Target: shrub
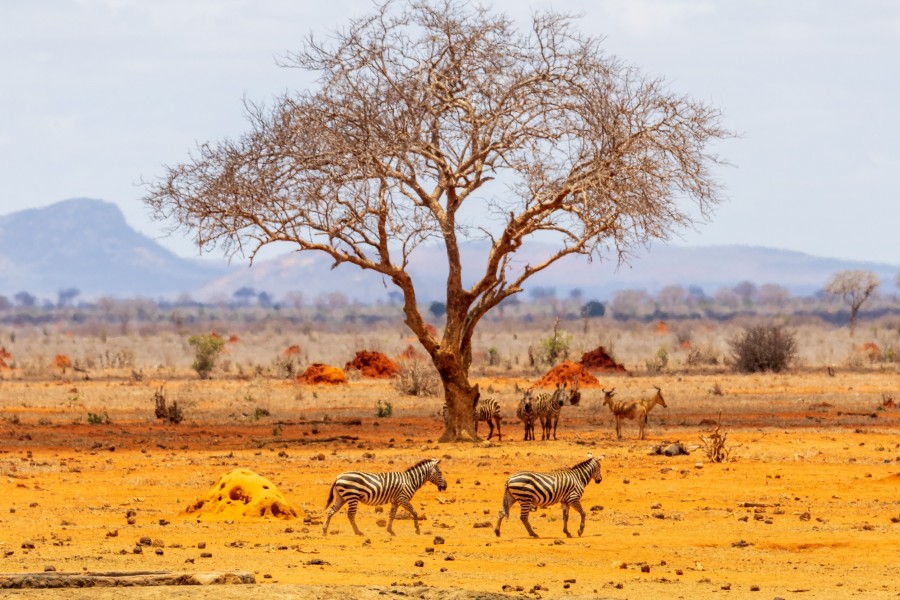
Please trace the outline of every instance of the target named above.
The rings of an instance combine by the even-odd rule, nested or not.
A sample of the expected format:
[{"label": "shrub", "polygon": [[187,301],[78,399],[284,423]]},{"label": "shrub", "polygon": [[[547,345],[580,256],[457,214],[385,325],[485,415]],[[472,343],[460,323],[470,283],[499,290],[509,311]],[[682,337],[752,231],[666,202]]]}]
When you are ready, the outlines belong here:
[{"label": "shrub", "polygon": [[437,396],[441,387],[439,376],[435,369],[423,361],[413,360],[409,361],[401,361],[398,376],[394,384],[395,389],[405,395],[418,396]]},{"label": "shrub", "polygon": [[376,405],[376,416],[379,418],[389,417],[392,416],[393,409],[391,403],[387,401],[383,402],[379,399]]},{"label": "shrub", "polygon": [[103,414],[88,412],[87,419],[87,423],[91,425],[99,425],[103,424],[108,425],[112,423],[107,413],[104,412]]},{"label": "shrub", "polygon": [[183,419],[183,413],[176,400],[168,404],[163,387],[159,387],[155,392],[153,398],[155,406],[155,414],[157,418],[172,424],[179,424]]},{"label": "shrub", "polygon": [[746,373],[770,371],[779,372],[786,370],[796,357],[797,349],[795,334],[784,330],[777,326],[765,326],[761,325],[748,327],[734,339],[729,342],[731,349],[735,370]]},{"label": "shrub", "polygon": [[559,329],[558,319],[552,335],[541,340],[541,361],[550,365],[554,365],[558,362],[568,358],[571,339],[571,334]]},{"label": "shrub", "polygon": [[224,341],[218,334],[211,334],[209,335],[197,335],[191,336],[188,340],[189,345],[193,347],[195,351],[195,360],[191,367],[198,373],[201,379],[207,379],[214,366],[217,358],[224,348]]}]

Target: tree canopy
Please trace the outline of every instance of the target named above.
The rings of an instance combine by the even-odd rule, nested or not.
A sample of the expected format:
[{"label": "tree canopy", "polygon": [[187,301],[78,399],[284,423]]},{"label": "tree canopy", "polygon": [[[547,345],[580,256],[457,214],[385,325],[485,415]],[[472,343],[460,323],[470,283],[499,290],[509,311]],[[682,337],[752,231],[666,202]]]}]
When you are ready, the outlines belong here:
[{"label": "tree canopy", "polygon": [[[717,108],[670,91],[664,80],[646,75],[602,50],[601,40],[580,34],[570,16],[547,11],[534,13],[528,28],[520,30],[510,17],[458,0],[388,0],[323,41],[310,36],[300,50],[286,58],[285,64],[317,75],[315,86],[276,98],[270,107],[247,104],[250,130],[238,139],[200,144],[188,163],[169,167],[164,177],[150,185],[147,201],[158,218],[172,220],[192,232],[199,246],[253,254],[272,242],[289,242],[298,249],[326,252],[339,265],[348,262],[380,273],[402,292],[406,322],[433,360],[443,381],[451,416],[443,439],[472,438],[471,411],[477,392],[468,382],[472,336],[479,319],[500,302],[522,291],[524,282],[569,254],[626,259],[630,249],[709,217],[721,194],[711,169],[722,162],[709,146],[728,135]],[[444,248],[447,261],[446,324],[441,337],[430,334],[417,302],[415,283],[406,267],[419,245],[434,241]],[[490,242],[481,271],[463,277],[459,244],[475,237]],[[554,250],[536,260],[516,261],[516,252],[538,235],[556,240]]]}]

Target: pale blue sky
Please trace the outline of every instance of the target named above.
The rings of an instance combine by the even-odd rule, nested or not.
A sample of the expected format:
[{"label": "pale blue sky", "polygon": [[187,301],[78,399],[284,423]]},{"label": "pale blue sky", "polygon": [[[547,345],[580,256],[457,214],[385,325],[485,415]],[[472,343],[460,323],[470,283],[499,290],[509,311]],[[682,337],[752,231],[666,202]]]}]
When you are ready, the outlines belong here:
[{"label": "pale blue sky", "polygon": [[[533,6],[580,14],[581,30],[606,37],[605,50],[669,81],[672,89],[713,103],[725,111],[725,124],[743,137],[722,143],[718,151],[736,165],[718,173],[727,186],[727,199],[712,221],[677,242],[688,245],[739,243],[797,250],[816,255],[900,264],[900,20],[900,3],[892,0],[719,0],[560,0],[550,3],[498,0],[493,8],[525,19]],[[0,3],[0,182],[0,214],[75,197],[99,198],[119,204],[131,225],[153,238],[162,236],[161,225],[148,219],[138,181],[162,175],[162,165],[183,161],[195,143],[237,135],[246,128],[241,98],[260,101],[306,84],[302,72],[276,67],[276,59],[299,47],[308,31],[324,34],[372,8],[369,1],[225,0],[39,0]],[[183,256],[197,255],[186,239],[160,238],[160,242]]]}]

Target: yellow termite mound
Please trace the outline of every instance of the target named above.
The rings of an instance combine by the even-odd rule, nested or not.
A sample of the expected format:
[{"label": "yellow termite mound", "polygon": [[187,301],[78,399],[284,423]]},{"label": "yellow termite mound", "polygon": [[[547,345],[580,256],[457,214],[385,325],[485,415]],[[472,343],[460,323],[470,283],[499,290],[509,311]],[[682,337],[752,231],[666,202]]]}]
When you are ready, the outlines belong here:
[{"label": "yellow termite mound", "polygon": [[298,518],[297,512],[270,481],[248,469],[238,468],[220,477],[205,496],[198,499],[186,508],[184,514],[188,516],[194,516],[199,520],[207,520],[211,521],[268,518],[275,518],[287,520]]}]

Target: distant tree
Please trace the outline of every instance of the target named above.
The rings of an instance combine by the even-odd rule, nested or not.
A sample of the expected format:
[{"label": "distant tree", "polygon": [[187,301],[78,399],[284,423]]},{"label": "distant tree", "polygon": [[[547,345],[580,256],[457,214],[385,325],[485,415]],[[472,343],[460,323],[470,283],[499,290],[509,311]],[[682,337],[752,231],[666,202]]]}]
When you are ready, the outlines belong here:
[{"label": "distant tree", "polygon": [[257,304],[262,308],[271,308],[274,304],[272,296],[268,293],[263,291],[258,294],[257,299]]},{"label": "distant tree", "polygon": [[[466,0],[386,0],[324,41],[311,38],[287,61],[310,75],[315,87],[275,99],[268,107],[247,106],[251,129],[237,140],[201,144],[188,163],[169,167],[163,180],[151,185],[146,200],[159,219],[171,219],[195,234],[197,243],[209,249],[220,243],[226,253],[257,252],[268,243],[289,242],[296,250],[326,253],[337,267],[348,263],[373,271],[398,288],[406,322],[440,375],[449,414],[441,441],[474,440],[473,407],[480,390],[469,379],[474,331],[483,317],[503,300],[522,291],[532,277],[571,255],[629,257],[630,251],[708,217],[719,201],[720,187],[712,169],[722,163],[710,146],[731,134],[721,126],[721,111],[669,88],[667,84],[602,51],[599,40],[581,34],[567,15],[535,10],[528,26],[520,30],[513,19]],[[433,242],[440,248],[447,311],[446,325],[439,336],[428,328],[417,299],[423,294],[409,267],[421,245]],[[463,276],[461,243],[472,236],[487,241],[479,263]],[[524,261],[518,253],[536,239],[549,241]]]},{"label": "distant tree", "polygon": [[681,285],[670,285],[661,289],[656,295],[657,301],[661,307],[671,310],[685,304],[688,295],[686,290]]},{"label": "distant tree", "polygon": [[442,302],[434,301],[429,305],[429,311],[435,319],[440,319],[445,315],[447,311],[446,304]]},{"label": "distant tree", "polygon": [[556,300],[556,290],[554,287],[537,286],[530,288],[529,293],[532,301],[540,303],[551,303]]},{"label": "distant tree", "polygon": [[854,333],[859,311],[862,305],[868,300],[880,283],[876,275],[872,272],[859,270],[846,270],[835,273],[825,286],[825,290],[830,294],[841,297],[850,309],[850,334]]},{"label": "distant tree", "polygon": [[641,317],[653,312],[653,299],[645,290],[623,290],[615,293],[609,307],[616,318]]},{"label": "distant tree", "polygon": [[12,304],[6,296],[2,295],[0,295],[0,310],[6,310],[11,309],[13,305]]},{"label": "distant tree", "polygon": [[76,288],[69,288],[65,289],[62,289],[57,292],[58,298],[57,307],[60,308],[71,306],[73,301],[81,292]]},{"label": "distant tree", "polygon": [[753,283],[746,280],[739,283],[733,288],[735,293],[740,297],[745,306],[748,306],[752,304],[756,297],[757,291],[757,286]]},{"label": "distant tree", "polygon": [[581,307],[581,316],[585,318],[592,318],[603,317],[605,314],[605,305],[597,300],[590,300]]},{"label": "distant tree", "polygon": [[258,297],[258,293],[251,287],[244,286],[235,291],[232,295],[236,303],[240,306],[246,306],[250,305],[252,301]]},{"label": "distant tree", "polygon": [[776,284],[764,284],[758,288],[757,298],[760,303],[778,308],[784,307],[790,299],[791,295],[788,289],[783,286]]},{"label": "distant tree", "polygon": [[37,297],[26,291],[22,291],[16,294],[15,294],[14,298],[20,307],[34,307],[37,302]]},{"label": "distant tree", "polygon": [[714,296],[714,300],[717,305],[733,310],[737,309],[743,302],[742,297],[735,289],[723,288],[718,289]]}]

